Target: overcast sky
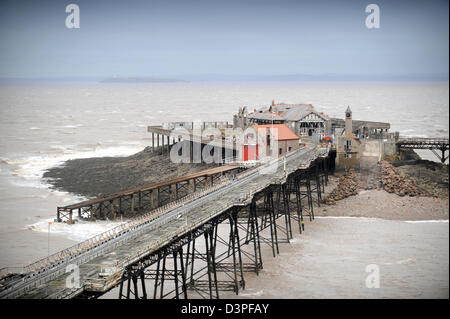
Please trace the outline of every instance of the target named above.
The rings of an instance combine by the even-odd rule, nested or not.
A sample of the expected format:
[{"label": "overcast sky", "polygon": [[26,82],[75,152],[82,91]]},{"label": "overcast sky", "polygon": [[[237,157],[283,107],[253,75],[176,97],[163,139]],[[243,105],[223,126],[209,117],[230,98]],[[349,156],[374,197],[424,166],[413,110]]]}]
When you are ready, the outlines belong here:
[{"label": "overcast sky", "polygon": [[[301,1],[277,0],[154,0],[142,1],[64,0],[46,1],[0,0],[0,77],[97,77],[120,76],[179,76],[197,74],[261,75],[282,74],[336,74],[383,75],[448,74],[449,62],[449,30],[448,1],[358,0]],[[66,15],[65,8],[71,2],[80,6],[80,29],[68,29],[65,25]],[[366,5],[376,3],[380,8],[380,29],[369,29],[365,27]]]}]

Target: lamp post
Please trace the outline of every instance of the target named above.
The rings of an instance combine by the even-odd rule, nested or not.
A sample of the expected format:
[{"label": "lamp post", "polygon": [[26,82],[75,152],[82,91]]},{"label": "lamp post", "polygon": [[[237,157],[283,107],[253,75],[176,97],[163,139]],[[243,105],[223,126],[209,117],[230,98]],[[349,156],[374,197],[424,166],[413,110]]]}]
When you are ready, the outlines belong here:
[{"label": "lamp post", "polygon": [[[270,133],[270,140],[272,139],[273,133],[273,120],[274,122],[273,117],[274,112],[272,109],[271,115],[272,121]],[[269,146],[269,150],[272,150],[272,148],[270,144]],[[277,155],[278,157],[278,153],[276,153]],[[271,155],[272,157],[272,154]]]},{"label": "lamp post", "polygon": [[50,255],[50,226],[52,223],[53,222],[48,222],[48,259]]}]

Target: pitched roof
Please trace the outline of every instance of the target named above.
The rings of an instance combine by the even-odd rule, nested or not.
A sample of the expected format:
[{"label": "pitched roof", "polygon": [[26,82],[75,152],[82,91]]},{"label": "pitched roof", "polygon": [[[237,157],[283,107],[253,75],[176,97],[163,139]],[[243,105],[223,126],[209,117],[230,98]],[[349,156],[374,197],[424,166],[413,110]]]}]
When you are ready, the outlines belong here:
[{"label": "pitched roof", "polygon": [[[311,113],[314,113],[326,120],[330,119],[328,116],[321,112],[319,112],[314,108],[312,104],[293,104],[280,103],[272,105],[268,108],[264,107],[249,114],[247,117],[260,120],[271,120],[271,119],[279,121],[281,120],[294,121],[299,121]],[[271,114],[270,110],[275,113],[276,114]]]},{"label": "pitched roof", "polygon": [[265,134],[266,127],[270,129],[271,134],[274,134],[274,131],[277,130],[278,137],[277,140],[298,140],[299,138],[289,127],[284,124],[269,124],[265,125],[254,125],[253,127],[260,135],[260,133]]},{"label": "pitched roof", "polygon": [[315,111],[312,105],[308,104],[302,104],[304,105],[299,105],[291,108],[285,111],[282,115],[286,120],[291,121],[297,121],[301,119],[310,113],[314,111]]},{"label": "pitched roof", "polygon": [[273,120],[271,119],[278,121],[284,121],[284,118],[276,114],[266,113],[260,113],[256,112],[258,113],[252,113],[248,115],[248,118],[250,118],[264,120]]}]

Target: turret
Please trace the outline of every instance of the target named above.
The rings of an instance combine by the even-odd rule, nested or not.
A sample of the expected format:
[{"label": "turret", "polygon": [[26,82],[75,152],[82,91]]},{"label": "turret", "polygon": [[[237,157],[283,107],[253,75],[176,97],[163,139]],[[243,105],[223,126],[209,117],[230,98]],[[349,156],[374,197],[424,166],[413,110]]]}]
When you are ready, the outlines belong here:
[{"label": "turret", "polygon": [[352,125],[352,112],[349,106],[345,112],[345,129],[346,135],[349,134],[350,134],[353,132]]}]

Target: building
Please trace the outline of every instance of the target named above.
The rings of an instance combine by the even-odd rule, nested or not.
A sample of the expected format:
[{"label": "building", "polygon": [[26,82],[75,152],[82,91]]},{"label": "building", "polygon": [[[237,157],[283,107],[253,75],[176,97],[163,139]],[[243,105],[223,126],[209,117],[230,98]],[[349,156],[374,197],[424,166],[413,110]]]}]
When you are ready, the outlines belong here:
[{"label": "building", "polygon": [[[351,132],[355,135],[357,139],[366,139],[373,138],[378,139],[383,138],[389,134],[390,123],[359,120],[355,120],[351,118],[352,114],[350,107],[348,107],[346,111],[346,115],[345,119],[331,118],[331,127],[329,133],[332,135],[338,136],[337,131],[342,132],[342,130],[337,129],[344,129],[345,133]],[[351,126],[348,126],[349,120],[350,118]]]},{"label": "building", "polygon": [[248,114],[246,107],[240,108],[238,114],[234,116],[234,122],[235,126],[244,129],[251,125],[280,124],[285,124],[298,136],[311,136],[329,132],[331,128],[330,118],[322,112],[318,112],[311,104],[292,104],[280,103],[276,104],[273,100],[270,107],[263,107]]},{"label": "building", "polygon": [[263,107],[259,109],[255,109],[252,113],[248,114],[248,122],[250,125],[259,124],[257,125],[272,124],[281,124],[285,123],[285,119],[279,114],[283,113],[281,111],[274,107],[274,101],[272,101],[272,105],[269,107]]},{"label": "building", "polygon": [[[291,151],[295,150],[299,148],[299,138],[289,127],[284,124],[267,124],[265,125],[254,125],[253,127],[259,136],[260,137],[264,136],[264,140],[266,143],[266,155],[272,155],[271,150],[273,147],[272,140],[275,136],[278,143],[277,150],[278,148],[278,156],[281,156]],[[261,150],[258,151],[261,153]]]},{"label": "building", "polygon": [[336,139],[335,137],[337,154],[336,159],[336,165],[341,167],[348,168],[359,168],[359,157],[361,142],[357,140],[355,135],[353,132],[353,127],[352,112],[349,106],[345,112],[345,130],[341,129],[343,128],[336,129]]},{"label": "building", "polygon": [[307,136],[320,135],[324,133],[328,133],[330,126],[330,118],[322,112],[318,112],[311,104],[298,104],[287,109],[283,112],[281,116],[286,120],[286,124],[293,129],[295,133],[299,136]]},{"label": "building", "polygon": [[[278,124],[285,124],[294,131],[295,134],[300,137],[312,137],[313,141],[320,142],[323,137],[327,135],[331,138],[334,139],[341,135],[345,130],[347,120],[340,118],[332,118],[322,112],[317,111],[312,104],[298,104],[276,103],[272,101],[271,105],[262,107],[249,113],[247,107],[239,108],[238,114],[234,115],[234,128],[238,127],[244,129],[253,125]],[[356,139],[378,139],[385,138],[389,133],[390,125],[389,123],[360,120],[351,119],[352,126],[346,130],[351,131],[355,135]]]},{"label": "building", "polygon": [[258,152],[258,144],[256,143],[244,143],[243,146],[243,156],[242,154],[243,161],[254,161],[258,160],[259,155]]}]

